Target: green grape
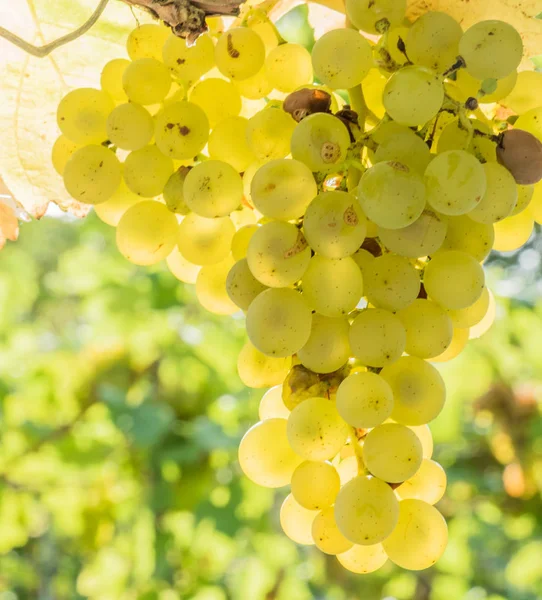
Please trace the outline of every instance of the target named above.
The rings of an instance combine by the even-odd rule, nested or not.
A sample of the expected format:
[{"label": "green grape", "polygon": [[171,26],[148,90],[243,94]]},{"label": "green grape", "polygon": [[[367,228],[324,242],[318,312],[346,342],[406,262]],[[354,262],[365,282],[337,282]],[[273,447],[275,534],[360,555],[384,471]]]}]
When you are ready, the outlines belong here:
[{"label": "green grape", "polygon": [[366,574],[371,573],[379,569],[387,562],[388,558],[383,549],[382,544],[377,544],[369,546],[355,545],[349,550],[337,556],[339,563],[347,570],[357,574]]},{"label": "green grape", "polygon": [[103,202],[94,206],[94,209],[99,218],[108,225],[115,227],[117,226],[123,214],[133,205],[141,201],[141,197],[129,190],[123,180],[122,180],[119,186],[112,196]]},{"label": "green grape", "polygon": [[471,119],[472,126],[488,136],[473,136],[469,144],[469,133],[458,119],[454,119],[443,128],[437,143],[437,153],[440,154],[452,150],[466,150],[471,154],[477,157],[483,162],[495,162],[497,145],[491,138],[492,131],[483,123],[477,120]]},{"label": "green grape", "polygon": [[518,198],[515,206],[510,215],[511,216],[517,215],[522,212],[529,207],[534,194],[535,189],[533,185],[517,185],[517,190]]},{"label": "green grape", "polygon": [[441,251],[456,250],[468,253],[472,256],[479,262],[484,261],[491,251],[494,240],[494,229],[492,224],[487,224],[479,223],[470,219],[469,215],[463,215],[459,216],[449,216],[447,219],[447,230],[445,239],[440,248]]},{"label": "green grape", "polygon": [[494,296],[490,291],[489,294],[489,303],[487,311],[482,320],[478,323],[469,329],[469,339],[476,339],[480,337],[486,333],[489,329],[495,320],[496,314],[496,304]]},{"label": "green grape", "polygon": [[246,25],[260,36],[265,45],[266,53],[277,46],[279,42],[277,30],[274,24],[269,19],[264,10],[256,9],[252,9],[248,14],[246,18]]},{"label": "green grape", "polygon": [[57,122],[61,132],[71,141],[80,145],[87,144],[101,143],[107,139],[106,126],[107,117],[114,107],[113,99],[105,91],[89,88],[78,88],[65,95],[60,102],[57,109]]},{"label": "green grape", "polygon": [[326,317],[318,314],[313,314],[311,334],[306,344],[298,351],[298,358],[303,365],[315,373],[330,373],[337,370],[347,363],[350,356],[349,333],[349,324],[346,319]]},{"label": "green grape", "polygon": [[422,177],[407,166],[397,162],[388,161],[377,163],[366,171],[361,178],[358,188],[358,199],[367,217],[378,226],[390,229],[400,229],[406,227],[418,219],[424,210],[426,199],[426,191]]},{"label": "green grape", "polygon": [[514,125],[514,129],[520,129],[530,133],[542,141],[542,107],[538,106],[522,114],[518,119]]},{"label": "green grape", "polygon": [[259,225],[249,224],[238,229],[234,235],[231,246],[232,257],[237,261],[246,258],[250,241],[255,232],[259,229]]},{"label": "green grape", "polygon": [[341,487],[345,485],[349,481],[354,478],[358,476],[358,460],[356,456],[349,456],[341,461],[336,468],[340,478]]},{"label": "green grape", "polygon": [[184,283],[192,284],[196,283],[198,273],[201,269],[201,266],[192,264],[182,256],[177,247],[176,246],[166,259],[166,263],[169,270],[178,280]]},{"label": "green grape", "polygon": [[431,70],[421,66],[406,66],[393,74],[386,84],[383,95],[383,103],[386,110],[393,120],[408,127],[423,125],[435,117],[441,108],[444,100],[444,91],[441,79]]},{"label": "green grape", "polygon": [[173,161],[162,153],[156,146],[151,145],[132,152],[126,157],[124,164],[124,179],[129,189],[138,195],[149,198],[157,196],[161,194],[169,178],[173,172]]},{"label": "green grape", "polygon": [[249,429],[240,442],[238,454],[240,467],[248,478],[258,485],[270,488],[282,487],[288,484],[295,469],[302,460],[293,451],[289,445],[286,433],[287,429],[287,419],[268,419],[258,423]]},{"label": "green grape", "polygon": [[206,265],[215,264],[226,258],[230,251],[231,243],[235,230],[233,223],[229,217],[208,219],[190,212],[182,221],[179,226],[179,234],[177,242],[180,251],[184,258],[196,265]]},{"label": "green grape", "polygon": [[359,249],[365,238],[367,227],[366,219],[357,202],[356,198],[353,194],[340,191],[330,191],[321,193],[312,200],[307,209],[304,217],[303,226],[308,243],[314,251],[328,258],[344,258],[353,254]]},{"label": "green grape", "polygon": [[466,308],[454,310],[447,309],[447,312],[451,319],[455,328],[470,328],[479,323],[487,313],[489,305],[489,292],[485,285],[482,293],[478,299],[470,306]]},{"label": "green grape", "polygon": [[432,436],[431,431],[428,425],[424,424],[419,426],[408,426],[418,437],[422,445],[422,451],[424,459],[431,459],[433,452],[433,440]]},{"label": "green grape", "polygon": [[215,48],[215,58],[216,64],[221,73],[232,80],[243,80],[254,75],[262,68],[265,58],[265,46],[260,36],[254,31],[245,27],[238,27],[227,31],[219,38]]},{"label": "green grape", "polygon": [[452,342],[453,330],[452,321],[444,309],[434,302],[428,299],[418,298],[411,304],[397,313],[406,330],[406,345],[405,350],[408,354],[422,358],[432,358],[438,356],[444,352]]},{"label": "green grape", "polygon": [[204,112],[199,106],[187,101],[179,101],[171,104],[159,112],[155,118],[155,138],[156,144],[162,153],[173,158],[182,160],[192,158],[202,150],[208,141],[209,133],[209,122]]},{"label": "green grape", "polygon": [[446,215],[459,215],[467,213],[474,209],[481,200],[486,190],[486,176],[483,167],[475,157],[463,150],[451,150],[437,155],[429,165],[425,173],[425,180],[427,192],[427,201],[437,211]]},{"label": "green grape", "polygon": [[109,115],[106,125],[108,139],[116,146],[125,150],[138,150],[149,144],[154,133],[154,125],[152,117],[144,107],[133,103],[125,103],[117,106]]},{"label": "green grape", "polygon": [[328,317],[341,317],[354,310],[363,295],[363,279],[360,270],[352,258],[330,259],[316,254],[310,261],[302,280],[303,295],[310,307],[317,312]]},{"label": "green grape", "polygon": [[391,483],[400,483],[412,477],[418,470],[422,462],[422,448],[421,443],[415,433],[407,427],[398,423],[387,423],[378,426],[371,430],[366,436],[363,447],[363,459],[368,470],[378,478]]},{"label": "green grape", "polygon": [[458,356],[465,348],[469,338],[469,328],[461,329],[454,329],[451,343],[445,351],[437,356],[432,358],[430,362],[447,362]]},{"label": "green grape", "polygon": [[391,312],[381,309],[370,308],[361,312],[352,323],[349,336],[351,348],[354,356],[364,365],[375,367],[383,367],[391,364],[398,360],[404,351],[406,343],[406,331],[399,318]]},{"label": "green grape", "polygon": [[216,160],[207,160],[196,165],[186,176],[183,189],[185,202],[192,211],[201,216],[209,218],[227,216],[241,204],[243,193],[243,187],[241,178],[235,169],[227,163]]},{"label": "green grape", "polygon": [[278,221],[272,221],[258,228],[251,238],[248,246],[247,255],[248,264],[253,276],[266,286],[278,288],[292,285],[302,277],[306,271],[309,264],[311,252],[301,231],[292,224]]},{"label": "green grape", "polygon": [[356,262],[362,273],[368,268],[368,266],[375,258],[370,252],[362,248],[361,248],[350,257]]},{"label": "green grape", "polygon": [[125,70],[123,76],[123,88],[129,99],[133,102],[144,105],[151,105],[161,102],[167,95],[171,86],[171,79],[168,69],[159,61],[153,58],[141,58],[132,62]]},{"label": "green grape", "polygon": [[312,317],[311,312],[304,299],[297,291],[287,288],[274,288],[262,292],[251,304],[247,312],[246,325],[248,337],[257,349],[269,356],[282,357],[293,355],[305,345],[310,335]]},{"label": "green grape", "polygon": [[134,205],[126,211],[119,221],[116,232],[116,242],[119,250],[127,260],[138,265],[152,265],[166,258],[174,249],[178,231],[178,223],[174,214],[169,211],[165,205],[152,200],[147,200]]},{"label": "green grape", "polygon": [[229,273],[233,265],[233,260],[230,256],[219,263],[202,267],[198,274],[196,282],[196,295],[199,302],[206,310],[214,314],[223,315],[231,315],[238,311],[239,307],[233,302],[226,288],[226,281]]},{"label": "green grape", "polygon": [[294,43],[286,43],[278,46],[270,51],[266,59],[265,64],[267,78],[273,87],[281,92],[290,93],[302,86],[306,84],[312,83],[313,77],[311,54],[302,46]]},{"label": "green grape", "polygon": [[285,405],[282,398],[282,385],[275,385],[268,390],[263,396],[259,405],[259,416],[260,420],[276,418],[282,418],[287,419],[290,413],[290,411]]},{"label": "green grape", "polygon": [[249,119],[246,131],[247,141],[250,151],[261,161],[266,161],[274,159],[281,159],[288,155],[290,150],[290,139],[296,126],[295,122],[289,114],[277,107],[268,107],[258,112]]},{"label": "green grape", "polygon": [[315,113],[303,119],[295,128],[291,137],[291,152],[293,158],[304,163],[313,171],[328,170],[332,164],[340,163],[345,160],[350,143],[350,136],[348,130],[341,120],[332,115],[323,113]]},{"label": "green grape", "polygon": [[396,421],[405,425],[424,425],[433,420],[442,410],[445,399],[445,386],[441,376],[435,367],[420,358],[409,356],[399,358],[394,364],[384,367],[380,374],[391,386],[394,397],[394,406],[391,417]]},{"label": "green grape", "polygon": [[540,98],[542,95],[542,73],[538,71],[523,71],[517,74],[517,80],[510,94],[502,100],[501,104],[509,108],[518,114],[521,115],[540,106]]},{"label": "green grape", "polygon": [[252,100],[258,100],[264,98],[269,95],[273,88],[273,87],[267,76],[267,70],[266,72],[265,64],[257,73],[247,78],[240,81],[234,80],[234,84],[241,95],[245,98]]},{"label": "green grape", "polygon": [[363,81],[363,89],[366,102],[368,107],[375,115],[378,119],[382,119],[386,112],[382,99],[384,89],[388,80],[379,69],[374,68],[370,71]]},{"label": "green grape", "polygon": [[396,492],[401,500],[410,499],[416,499],[421,500],[431,505],[436,504],[444,495],[446,488],[446,474],[443,468],[439,464],[432,460],[424,459],[417,473],[397,488]]},{"label": "green grape", "polygon": [[128,98],[124,90],[122,83],[123,75],[125,70],[130,64],[130,60],[118,58],[120,59],[114,59],[105,64],[102,70],[100,78],[100,85],[103,91],[109,94],[109,95],[115,102],[119,103],[126,102]]},{"label": "green grape", "polygon": [[186,40],[172,33],[167,39],[162,49],[162,53],[163,61],[170,71],[173,76],[181,81],[188,87],[198,80],[214,66],[214,45],[212,39],[209,34],[201,34],[193,45],[188,46]]},{"label": "green grape", "polygon": [[235,263],[231,268],[227,277],[226,284],[227,293],[232,302],[240,309],[247,311],[252,301],[262,292],[268,288],[254,278],[248,266],[247,260],[244,258]]},{"label": "green grape", "polygon": [[293,496],[298,503],[305,508],[311,510],[322,510],[332,505],[340,488],[340,478],[335,468],[329,462],[305,461],[298,465],[292,476],[291,483],[291,491]]},{"label": "green grape", "polygon": [[482,294],[484,287],[484,274],[483,269],[477,261],[469,254],[459,251],[444,251],[436,254],[425,268],[424,277],[424,285],[429,297],[447,309],[461,309],[473,305]]},{"label": "green grape", "polygon": [[401,45],[400,38],[403,44],[405,43],[410,29],[410,27],[401,26],[395,27],[387,32],[387,36],[382,37],[380,41],[385,47],[393,61],[402,67],[405,63],[409,62],[407,56],[399,49],[399,45]]},{"label": "green grape", "polygon": [[351,426],[364,429],[378,426],[390,416],[393,409],[393,394],[391,388],[387,382],[377,374],[370,372],[356,372],[345,378],[338,388],[336,400],[337,409],[342,418]]},{"label": "green grape", "polygon": [[353,543],[368,546],[378,543],[387,538],[393,530],[397,522],[399,513],[399,504],[390,486],[376,477],[358,476],[344,485],[338,493],[335,504],[335,517],[338,528],[345,537]]},{"label": "green grape", "polygon": [[315,75],[321,82],[333,89],[346,89],[355,87],[361,83],[373,65],[372,50],[368,41],[353,29],[335,29],[327,32],[318,39],[312,48],[312,64]]},{"label": "green grape", "polygon": [[411,258],[417,258],[432,255],[443,245],[448,227],[447,221],[440,215],[431,210],[426,209],[416,221],[405,228],[399,229],[389,229],[378,227],[378,237],[388,250],[400,256]]},{"label": "green grape", "polygon": [[496,81],[497,85],[495,91],[488,93],[483,93],[483,81],[473,78],[466,69],[459,69],[456,74],[456,84],[463,93],[461,100],[465,101],[467,98],[472,97],[476,98],[480,104],[487,104],[497,102],[506,97],[514,90],[518,77],[518,73],[514,70],[507,76]]},{"label": "green grape", "polygon": [[514,27],[505,22],[496,20],[487,20],[475,24],[465,32],[459,42],[459,53],[466,63],[466,68],[470,75],[479,80],[492,79],[502,79],[517,69],[522,59],[523,53],[523,45],[521,37]]},{"label": "green grape", "polygon": [[69,194],[75,199],[86,204],[99,204],[111,198],[121,183],[121,165],[114,153],[103,146],[92,145],[82,147],[75,151],[65,165],[63,176],[65,187]]},{"label": "green grape", "polygon": [[534,225],[534,220],[529,210],[523,212],[517,215],[509,217],[503,221],[499,222],[494,225],[495,237],[493,248],[497,251],[502,252],[508,252],[516,250],[523,246],[529,239],[533,233]]},{"label": "green grape", "polygon": [[143,24],[132,30],[129,35],[126,44],[128,54],[132,60],[144,58],[151,58],[162,61],[162,48],[170,34],[170,28],[162,25],[148,24]]},{"label": "green grape", "polygon": [[399,515],[397,525],[391,534],[383,543],[384,550],[392,562],[405,569],[414,570],[423,570],[435,564],[446,548],[448,536],[446,522],[437,509],[423,501],[415,499],[406,499],[399,502]]},{"label": "green grape", "polygon": [[209,78],[201,81],[194,86],[189,96],[189,100],[200,107],[205,113],[212,128],[213,127],[228,117],[237,116],[241,110],[242,105],[239,93],[233,83],[220,78]]},{"label": "green grape", "polygon": [[266,356],[258,350],[247,340],[241,351],[238,358],[237,367],[239,376],[243,384],[252,388],[260,388],[272,386],[280,384],[288,374],[292,362],[291,357],[281,358],[277,358]]},{"label": "green grape", "polygon": [[510,215],[516,205],[518,197],[518,189],[514,178],[506,168],[496,162],[482,164],[485,173],[487,184],[485,194],[475,208],[468,213],[468,216],[475,221],[485,224],[489,224],[500,221]]},{"label": "green grape", "polygon": [[406,0],[346,0],[346,14],[355,27],[369,33],[383,33],[388,30],[401,25],[405,17],[406,11]]},{"label": "green grape", "polygon": [[163,197],[166,205],[172,212],[183,215],[187,215],[190,211],[184,199],[184,182],[189,171],[188,167],[179,167],[169,178],[164,187],[163,192]]},{"label": "green grape", "polygon": [[323,461],[333,458],[341,449],[346,442],[349,432],[348,425],[341,419],[333,402],[325,398],[316,397],[305,400],[299,404],[293,409],[288,418],[287,434],[290,445],[295,452],[306,460],[315,461]]},{"label": "green grape", "polygon": [[296,502],[292,494],[289,494],[284,501],[280,510],[280,523],[283,530],[287,537],[298,544],[305,545],[313,545],[314,543],[312,536],[312,524],[319,511],[312,511],[304,508]]},{"label": "green grape", "polygon": [[353,544],[345,538],[338,528],[335,520],[334,509],[331,505],[320,512],[315,518],[312,525],[312,536],[317,548],[326,554],[331,555],[341,554],[352,548]]},{"label": "green grape", "polygon": [[406,38],[406,49],[409,59],[414,63],[431,69],[442,74],[456,62],[459,51],[459,42],[463,34],[462,28],[454,18],[444,12],[430,11],[420,16],[411,27]]},{"label": "green grape", "polygon": [[266,163],[257,170],[250,185],[250,193],[254,207],[265,216],[285,221],[299,218],[304,214],[306,209],[317,193],[317,188],[312,173],[306,165],[296,160],[290,159],[277,159]]},{"label": "green grape", "polygon": [[247,142],[246,136],[248,123],[248,119],[238,116],[233,116],[224,119],[213,128],[209,137],[208,148],[210,158],[223,161],[231,165],[234,169],[240,173],[244,172],[257,158],[250,149]]},{"label": "green grape", "polygon": [[80,147],[80,145],[73,142],[64,135],[60,135],[56,140],[52,148],[52,152],[51,157],[53,165],[58,174],[62,176],[67,162],[71,157]]},{"label": "green grape", "polygon": [[389,138],[379,144],[374,157],[374,163],[385,162],[395,162],[400,163],[422,176],[433,157],[430,153],[429,148],[422,138],[406,127],[404,127]]},{"label": "green grape", "polygon": [[407,258],[390,254],[385,254],[370,262],[364,272],[364,281],[365,295],[369,303],[377,307],[386,309],[394,312],[410,305],[418,296],[420,289],[420,275]]}]

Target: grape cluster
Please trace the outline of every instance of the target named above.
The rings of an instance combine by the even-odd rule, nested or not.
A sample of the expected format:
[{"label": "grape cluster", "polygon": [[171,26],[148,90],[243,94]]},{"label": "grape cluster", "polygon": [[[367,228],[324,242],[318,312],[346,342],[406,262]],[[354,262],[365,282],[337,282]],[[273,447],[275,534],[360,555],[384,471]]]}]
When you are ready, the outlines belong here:
[{"label": "grape cluster", "polygon": [[[442,12],[428,12],[412,24],[406,23],[404,0],[345,0],[351,28],[324,33],[311,50],[280,40],[265,14],[250,9],[240,26],[204,34],[191,46],[159,25],[144,25],[131,32],[126,46],[131,60],[114,59],[103,68],[100,89],[83,88],[68,93],[57,108],[61,134],[53,149],[53,162],[74,199],[93,205],[100,219],[117,228],[117,248],[131,262],[147,266],[165,259],[171,272],[182,282],[194,283],[200,304],[220,316],[245,311],[248,339],[238,358],[238,370],[244,384],[256,388],[270,387],[261,400],[260,421],[247,432],[238,448],[241,468],[252,481],[272,489],[292,485],[279,514],[284,533],[300,544],[313,544],[354,573],[369,573],[390,560],[406,569],[424,569],[435,563],[446,547],[447,523],[434,506],[446,489],[446,473],[431,459],[433,442],[427,424],[439,414],[445,402],[445,385],[434,363],[457,357],[468,341],[488,330],[495,311],[481,265],[491,250],[515,250],[531,236],[534,220],[542,216],[542,121],[542,107],[538,106],[542,74],[516,72],[522,58],[522,39],[512,27],[500,21],[483,21],[464,32],[456,21]],[[514,126],[491,117],[490,108],[497,101],[519,115]],[[381,35],[374,44],[359,31]],[[346,105],[341,90],[349,90],[352,105]]]}]

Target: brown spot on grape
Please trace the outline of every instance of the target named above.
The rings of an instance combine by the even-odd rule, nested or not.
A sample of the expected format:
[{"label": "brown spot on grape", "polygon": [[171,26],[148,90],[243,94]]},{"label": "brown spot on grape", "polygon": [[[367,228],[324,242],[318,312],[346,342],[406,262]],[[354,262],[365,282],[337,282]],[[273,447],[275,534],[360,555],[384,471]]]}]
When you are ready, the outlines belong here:
[{"label": "brown spot on grape", "polygon": [[298,254],[307,248],[308,244],[302,232],[298,231],[297,239],[294,245],[290,249],[286,250],[284,254],[284,258],[290,258]]},{"label": "brown spot on grape", "polygon": [[359,221],[358,216],[355,210],[354,205],[350,205],[345,211],[343,217],[345,223],[350,226],[354,226],[358,225]]},{"label": "brown spot on grape", "polygon": [[186,62],[185,59],[178,58],[176,61],[178,65],[181,65],[185,63]]},{"label": "brown spot on grape", "polygon": [[235,59],[239,57],[240,55],[239,51],[233,47],[232,34],[228,32],[227,39],[227,51],[230,57]]},{"label": "brown spot on grape", "polygon": [[190,129],[186,126],[182,125],[184,126],[179,126],[179,133],[183,136],[185,136],[189,134],[190,133]]},{"label": "brown spot on grape", "polygon": [[175,123],[167,123],[165,127],[169,130],[173,129],[175,125],[173,124]]}]

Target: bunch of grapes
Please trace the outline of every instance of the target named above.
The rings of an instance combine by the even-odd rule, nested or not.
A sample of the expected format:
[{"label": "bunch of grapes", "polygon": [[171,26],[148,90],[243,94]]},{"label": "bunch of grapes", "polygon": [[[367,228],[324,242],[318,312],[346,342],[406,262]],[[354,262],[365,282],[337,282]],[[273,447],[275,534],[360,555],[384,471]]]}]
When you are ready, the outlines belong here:
[{"label": "bunch of grapes", "polygon": [[[389,560],[406,569],[424,569],[435,563],[446,547],[447,523],[433,505],[442,498],[447,483],[443,468],[431,459],[433,442],[427,424],[440,414],[445,401],[445,385],[434,363],[451,359],[491,325],[495,306],[481,266],[492,248],[511,251],[526,242],[542,212],[542,140],[541,74],[516,72],[522,58],[522,38],[510,25],[499,21],[480,22],[464,32],[456,20],[441,12],[428,12],[412,24],[405,21],[405,3],[395,0],[345,1],[351,27],[323,34],[310,53],[302,46],[282,41],[266,15],[252,8],[237,26],[204,34],[191,46],[158,24],[135,28],[126,42],[130,60],[114,59],[103,68],[100,89],[81,88],[68,93],[57,108],[61,134],[53,149],[53,162],[73,198],[95,206],[98,217],[117,228],[117,248],[131,262],[148,266],[165,259],[172,273],[183,282],[195,284],[198,299],[207,310],[222,315],[245,311],[248,339],[237,361],[242,381],[253,388],[270,387],[261,400],[260,421],[247,432],[238,448],[241,468],[252,481],[272,489],[292,485],[279,513],[283,530],[296,543],[314,545],[355,573],[371,573]],[[496,101],[518,115],[514,128],[490,115]]]}]

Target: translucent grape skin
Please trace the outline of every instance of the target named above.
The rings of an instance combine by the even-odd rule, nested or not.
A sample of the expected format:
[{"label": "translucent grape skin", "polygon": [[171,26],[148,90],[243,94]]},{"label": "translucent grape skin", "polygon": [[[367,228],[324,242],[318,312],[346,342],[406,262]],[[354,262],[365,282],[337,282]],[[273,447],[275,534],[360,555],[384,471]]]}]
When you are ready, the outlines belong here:
[{"label": "translucent grape skin", "polygon": [[62,98],[57,109],[57,121],[60,131],[71,141],[78,144],[99,144],[107,139],[106,126],[107,117],[114,107],[113,100],[106,92],[90,88],[80,88],[71,91]]},{"label": "translucent grape skin", "polygon": [[456,250],[467,253],[474,257],[478,262],[483,262],[489,255],[493,246],[495,236],[493,225],[476,222],[467,215],[461,215],[459,216],[448,216],[446,237],[438,251]]},{"label": "translucent grape skin", "polygon": [[231,299],[226,288],[227,277],[233,265],[233,259],[229,256],[220,262],[213,265],[209,265],[202,267],[197,276],[196,285],[196,296],[201,306],[211,313],[221,315],[231,315],[237,312],[240,308]]},{"label": "translucent grape skin", "polygon": [[518,196],[517,186],[513,176],[506,168],[495,162],[482,164],[485,173],[487,185],[484,195],[475,208],[468,213],[470,218],[480,223],[489,224],[500,221],[511,214],[516,204]]},{"label": "translucent grape skin", "polygon": [[171,159],[166,156],[154,145],[149,145],[130,153],[125,160],[123,173],[126,184],[130,190],[139,195],[146,198],[151,198],[161,194],[169,178],[173,172],[173,163]]},{"label": "translucent grape skin", "polygon": [[289,494],[285,499],[280,510],[280,523],[284,532],[290,539],[298,544],[305,545],[313,545],[312,528],[313,523],[318,511],[312,511],[304,508],[296,502],[292,494]]},{"label": "translucent grape skin", "polygon": [[243,384],[252,388],[264,388],[281,384],[284,380],[290,370],[292,361],[291,357],[281,358],[270,357],[265,355],[255,348],[251,342],[247,341],[239,354],[237,364],[237,368],[239,376]]},{"label": "translucent grape skin", "polygon": [[291,490],[292,494],[298,503],[305,508],[311,510],[322,510],[332,505],[340,488],[340,481],[339,476],[335,468],[329,462],[306,461],[299,464],[292,475],[291,484]]},{"label": "translucent grape skin", "polygon": [[241,173],[245,171],[251,163],[255,161],[256,157],[249,148],[246,138],[248,119],[238,116],[233,116],[223,120],[214,127],[209,137],[208,146],[210,158],[226,162],[232,166],[237,172]]},{"label": "translucent grape skin", "polygon": [[331,373],[346,364],[350,356],[349,333],[349,324],[346,319],[325,317],[317,313],[313,315],[311,333],[307,343],[298,351],[298,358],[302,364],[315,373]]},{"label": "translucent grape skin", "polygon": [[268,107],[253,115],[248,121],[246,133],[247,141],[249,148],[254,154],[258,160],[265,161],[284,158],[289,154],[290,139],[295,128],[295,122],[290,115],[276,107]]},{"label": "translucent grape skin", "polygon": [[348,17],[355,27],[369,33],[381,33],[400,25],[405,17],[406,9],[406,0],[347,0],[345,5]]},{"label": "translucent grape skin", "polygon": [[122,77],[125,69],[130,64],[130,60],[120,59],[114,59],[105,64],[100,77],[100,84],[103,91],[108,93],[115,102],[126,102],[128,98],[122,86]]},{"label": "translucent grape skin", "polygon": [[407,499],[418,499],[433,505],[437,503],[444,495],[446,488],[446,474],[443,468],[436,462],[425,458],[416,474],[397,488],[396,493],[402,500]]},{"label": "translucent grape skin", "polygon": [[230,251],[231,243],[235,230],[233,223],[229,217],[210,219],[191,213],[180,222],[177,242],[179,250],[183,257],[192,263],[198,265],[216,264],[225,258]]},{"label": "translucent grape skin", "polygon": [[448,221],[443,217],[434,211],[426,209],[419,218],[407,227],[399,229],[389,229],[378,227],[378,236],[387,249],[394,253],[404,257],[415,258],[432,255],[439,250],[444,242],[448,228]]},{"label": "translucent grape skin", "polygon": [[268,288],[254,278],[250,270],[246,259],[241,259],[232,266],[229,272],[226,282],[226,287],[229,297],[236,306],[245,311],[248,309],[252,301],[262,292]]},{"label": "translucent grape skin", "polygon": [[163,26],[154,24],[142,24],[131,31],[126,42],[126,46],[128,54],[132,60],[136,60],[140,58],[153,58],[158,60],[162,60],[162,47],[170,34],[169,29]]},{"label": "translucent grape skin", "polygon": [[311,531],[313,539],[317,548],[326,554],[335,555],[343,553],[350,549],[354,544],[345,538],[338,528],[335,519],[333,506],[329,506],[320,512],[315,518],[313,522]]},{"label": "translucent grape skin", "polygon": [[215,48],[215,58],[216,64],[221,73],[233,80],[243,80],[256,74],[261,68],[265,59],[265,47],[263,42],[259,35],[251,29],[244,27],[240,27],[229,30],[219,38]]},{"label": "translucent grape skin", "polygon": [[115,145],[120,148],[127,150],[137,150],[144,147],[151,141],[154,131],[154,124],[151,116],[145,108],[134,103],[125,103],[117,106],[109,115],[106,126],[108,139]]},{"label": "translucent grape skin", "polygon": [[289,93],[304,85],[312,82],[313,77],[311,55],[304,47],[299,44],[291,43],[285,43],[278,46],[269,52],[265,62],[265,68],[266,76],[274,88],[285,93]]},{"label": "translucent grape skin", "polygon": [[231,82],[218,78],[207,78],[197,83],[192,89],[189,96],[189,101],[199,106],[205,113],[212,128],[225,119],[229,117],[237,116],[241,110],[242,105],[241,98],[237,89]]},{"label": "translucent grape skin", "polygon": [[370,546],[356,545],[342,554],[337,555],[338,562],[346,569],[357,574],[366,574],[371,573],[379,569],[387,562],[388,558],[381,544],[376,544]]},{"label": "translucent grape skin", "polygon": [[155,142],[160,151],[167,156],[177,159],[188,159],[197,155],[204,147],[208,140],[209,134],[209,122],[204,112],[199,106],[187,101],[174,102],[159,112],[155,119]]},{"label": "translucent grape skin", "polygon": [[153,58],[141,58],[132,62],[125,70],[123,76],[123,84],[124,90],[131,101],[143,105],[151,105],[160,102],[165,98],[169,91],[171,86],[171,78],[167,69],[163,63]]},{"label": "translucent grape skin", "polygon": [[263,420],[271,418],[287,418],[290,412],[290,411],[285,405],[282,399],[282,385],[275,385],[265,392],[260,402],[259,409],[259,416],[260,420]]}]

